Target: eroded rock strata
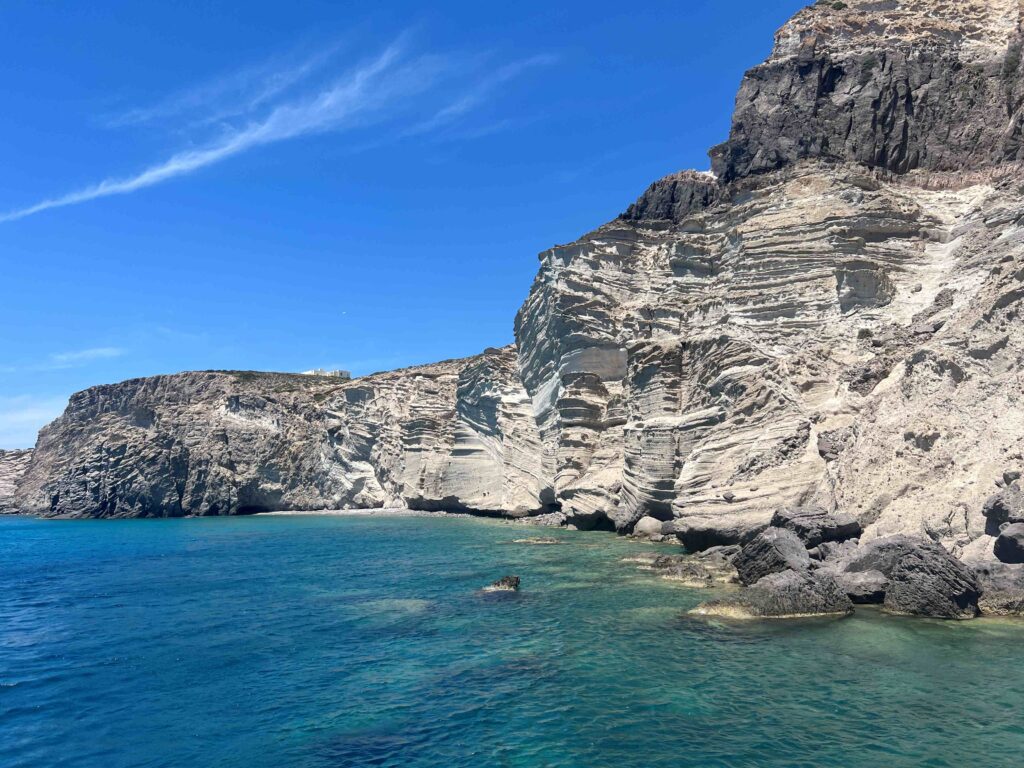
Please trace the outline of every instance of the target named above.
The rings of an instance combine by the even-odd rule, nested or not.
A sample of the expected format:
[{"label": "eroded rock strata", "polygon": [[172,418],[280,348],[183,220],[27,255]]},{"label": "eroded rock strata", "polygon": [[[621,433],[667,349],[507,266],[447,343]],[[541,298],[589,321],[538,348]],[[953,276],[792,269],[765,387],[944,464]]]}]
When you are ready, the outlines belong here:
[{"label": "eroded rock strata", "polygon": [[0,450],[0,514],[16,512],[15,496],[17,483],[26,472],[31,460],[32,450]]},{"label": "eroded rock strata", "polygon": [[[19,508],[43,515],[228,514],[258,510],[390,505],[528,515],[573,526],[631,531],[639,520],[650,536],[676,536],[691,550],[750,543],[782,508],[815,508],[833,516],[823,529],[809,530],[799,519],[778,525],[803,535],[813,563],[838,555],[832,529],[859,532],[859,546],[898,534],[936,543],[961,561],[992,565],[1002,526],[1016,522],[1012,485],[1024,465],[1024,228],[1022,11],[1018,0],[851,0],[845,4],[818,3],[801,11],[778,34],[771,58],[744,76],[728,141],[712,151],[712,172],[681,171],[653,184],[622,216],[575,241],[541,253],[539,273],[515,321],[516,346],[470,358],[341,382],[276,374],[191,373],[98,387],[74,396],[65,415],[44,430],[16,495]],[[878,570],[834,577],[853,599],[874,600],[894,576]],[[809,582],[785,577],[792,596],[808,596]],[[989,579],[1008,585],[1005,569]],[[1012,551],[1011,531],[999,548]]]},{"label": "eroded rock strata", "polygon": [[260,511],[392,506],[518,514],[542,511],[551,503],[542,478],[539,441],[528,398],[517,378],[514,349],[506,348],[471,358],[400,370],[343,382],[328,377],[242,372],[198,372],[136,380],[89,389],[73,397],[64,415],[40,432],[34,460],[19,485],[19,504],[23,510],[50,515],[109,517],[237,514]]}]

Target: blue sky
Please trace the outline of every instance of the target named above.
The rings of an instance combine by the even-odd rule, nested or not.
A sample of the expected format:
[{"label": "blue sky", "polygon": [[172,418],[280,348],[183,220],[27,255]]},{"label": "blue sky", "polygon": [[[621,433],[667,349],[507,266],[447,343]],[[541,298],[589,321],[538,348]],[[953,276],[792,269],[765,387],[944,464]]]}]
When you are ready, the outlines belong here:
[{"label": "blue sky", "polygon": [[315,367],[344,367],[358,374],[474,353],[512,341],[512,319],[535,275],[538,251],[571,240],[617,215],[656,178],[683,168],[707,169],[706,149],[725,138],[741,73],[767,56],[774,31],[805,2],[764,1],[463,3],[447,2],[45,3],[11,0],[0,9],[5,108],[0,114],[0,334],[0,448],[29,447],[38,428],[60,413],[70,393],[91,385],[180,370],[217,368],[297,371]]}]

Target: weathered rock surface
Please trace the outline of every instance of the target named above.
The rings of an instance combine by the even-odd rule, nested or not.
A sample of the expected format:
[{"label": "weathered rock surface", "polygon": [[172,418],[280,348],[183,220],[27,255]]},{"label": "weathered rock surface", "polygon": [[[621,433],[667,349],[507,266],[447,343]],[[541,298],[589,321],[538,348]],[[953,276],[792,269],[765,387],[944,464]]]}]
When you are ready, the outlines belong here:
[{"label": "weathered rock surface", "polygon": [[980,589],[972,569],[960,561],[939,544],[927,539],[898,535],[862,542],[856,546],[845,543],[816,565],[821,571],[832,574],[853,602],[883,604],[890,612],[910,615],[957,619],[972,618],[977,614]]},{"label": "weathered rock surface", "polygon": [[634,536],[660,539],[662,536],[663,526],[663,522],[653,517],[644,517],[639,520],[635,524],[632,532]]},{"label": "weathered rock surface", "polygon": [[986,521],[985,532],[989,535],[998,536],[1002,528],[1007,525],[1024,523],[1024,491],[1019,480],[1015,480],[1014,482],[986,500],[982,511]]},{"label": "weathered rock surface", "polygon": [[798,13],[776,37],[775,49],[768,62],[748,72],[741,86],[729,141],[713,150],[714,170],[725,180],[768,172],[809,157],[849,161],[902,173],[919,168],[946,171],[984,168],[1007,161],[1024,159],[1022,146],[1020,5],[1016,0],[903,0],[881,3],[876,0],[850,0],[841,4],[819,3]]},{"label": "weathered rock surface", "polygon": [[738,582],[738,576],[734,563],[740,547],[732,546],[715,547],[696,554],[665,555],[654,553],[639,554],[626,558],[627,562],[637,563],[640,568],[657,572],[662,578],[679,583],[690,588],[707,588]]},{"label": "weathered rock surface", "polygon": [[[955,556],[975,552],[1020,512],[1012,474],[1024,466],[1024,222],[1021,9],[1018,0],[849,0],[842,9],[822,2],[802,11],[778,33],[773,54],[742,81],[729,140],[713,152],[713,173],[679,172],[656,182],[620,217],[575,241],[541,253],[539,272],[515,321],[516,346],[475,357],[341,382],[268,374],[192,373],[94,388],[74,397],[65,415],[44,430],[17,492],[18,506],[38,514],[90,516],[233,513],[260,510],[389,505],[524,514],[574,527],[630,530],[649,517],[693,551],[751,542],[782,508],[818,506],[842,522],[800,528],[820,567],[846,580],[845,589],[861,599],[889,598],[896,567],[915,548],[885,545],[852,570],[836,566],[850,554],[825,546],[861,527],[860,549],[898,534],[939,542]],[[968,596],[962,574],[933,569],[930,561],[899,573]],[[969,613],[969,607],[910,591],[898,586],[893,607]],[[985,506],[997,479],[999,501]]]},{"label": "weathered rock surface", "polygon": [[772,516],[771,526],[786,529],[794,532],[808,549],[816,547],[825,542],[841,542],[860,536],[861,529],[857,520],[848,514],[833,514],[819,507],[810,506],[808,507],[793,507],[780,509]]},{"label": "weathered rock surface", "polygon": [[552,499],[541,472],[539,441],[526,396],[515,374],[515,349],[505,348],[474,357],[340,382],[336,379],[294,375],[227,372],[200,372],[135,380],[91,389],[74,396],[65,414],[41,432],[31,466],[19,483],[19,505],[26,511],[46,515],[105,517],[239,514],[257,511],[396,506],[425,510],[467,510],[518,515],[544,510]]},{"label": "weathered rock surface", "polygon": [[32,451],[28,450],[0,450],[0,514],[7,514],[16,512],[15,493],[17,483],[26,472],[31,461]]},{"label": "weathered rock surface", "polygon": [[1008,564],[997,562],[987,562],[977,566],[974,570],[981,592],[979,607],[983,615],[1002,616],[1017,616],[1024,615],[1024,565]]},{"label": "weathered rock surface", "polygon": [[810,557],[799,537],[792,531],[780,528],[771,527],[766,529],[745,545],[733,561],[741,582],[745,585],[751,585],[768,575],[788,570],[807,570],[810,566]]},{"label": "weathered rock surface", "polygon": [[834,573],[839,582],[856,602],[881,602],[889,612],[909,615],[957,619],[973,618],[978,612],[979,586],[972,570],[937,543],[929,540],[899,535],[870,541],[862,545],[855,551],[823,565],[823,570]]},{"label": "weathered rock surface", "polygon": [[837,572],[833,573],[837,583],[854,604],[883,604],[889,583],[888,577],[879,570],[869,570],[858,572]]},{"label": "weathered rock surface", "polygon": [[994,553],[997,559],[1004,563],[1019,564],[1024,563],[1024,523],[1011,523],[1002,529],[994,544]]},{"label": "weathered rock surface", "polygon": [[973,619],[978,613],[979,586],[971,569],[949,554],[938,544],[923,542],[899,559],[888,576],[889,580],[885,593],[884,606],[889,612],[908,615],[954,619]]},{"label": "weathered rock surface", "polygon": [[830,574],[791,570],[769,575],[732,596],[703,603],[690,612],[696,615],[740,619],[771,618],[798,618],[818,616],[844,616],[853,613],[854,607],[847,595]]}]

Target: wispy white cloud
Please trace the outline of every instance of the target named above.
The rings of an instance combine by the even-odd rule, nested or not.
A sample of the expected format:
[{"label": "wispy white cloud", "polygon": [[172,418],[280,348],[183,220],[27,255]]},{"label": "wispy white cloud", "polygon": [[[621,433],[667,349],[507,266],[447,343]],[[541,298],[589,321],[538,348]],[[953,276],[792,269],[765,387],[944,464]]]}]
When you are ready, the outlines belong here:
[{"label": "wispy white cloud", "polygon": [[33,447],[39,429],[54,419],[62,413],[67,403],[67,397],[39,397],[30,395],[11,397],[0,397],[0,449],[12,449]]},{"label": "wispy white cloud", "polygon": [[[455,62],[446,57],[425,55],[410,59],[404,55],[405,43],[400,39],[374,58],[367,61],[312,94],[270,104],[276,98],[322,65],[333,53],[324,52],[273,75],[247,75],[240,79],[256,81],[230,109],[214,109],[192,124],[241,115],[245,120],[226,127],[217,138],[180,152],[133,175],[109,178],[72,192],[0,214],[0,223],[13,221],[46,211],[111,196],[127,194],[194,172],[254,148],[304,136],[395,119],[402,113],[414,127],[394,132],[399,137],[426,133],[452,123],[480,104],[502,84],[532,68],[554,61],[551,56],[536,56],[507,64],[489,72],[461,71]],[[153,107],[126,114],[124,121],[146,122],[162,115],[174,114],[215,103],[217,93],[237,86],[230,83],[214,84]],[[444,100],[444,106],[432,109],[414,97],[432,95],[433,101]],[[455,86],[439,87],[444,80],[456,81]],[[254,115],[266,103],[264,114]]]},{"label": "wispy white cloud", "polygon": [[394,62],[399,52],[392,46],[373,61],[355,71],[332,87],[305,101],[277,107],[263,120],[249,124],[202,148],[181,152],[133,176],[107,179],[86,188],[1,215],[0,222],[12,221],[50,209],[72,205],[108,196],[130,193],[197,170],[254,147],[336,127],[361,112],[370,110],[394,92],[398,83],[380,83],[380,77]]},{"label": "wispy white cloud", "polygon": [[504,65],[485,77],[469,90],[433,114],[430,118],[415,125],[406,132],[410,135],[429,132],[456,120],[484,102],[497,88],[532,68],[551,65],[558,59],[554,55],[545,54],[531,57]]},{"label": "wispy white cloud", "polygon": [[0,373],[22,373],[60,370],[84,366],[97,361],[117,358],[127,354],[127,350],[117,347],[96,347],[50,354],[46,359],[17,364],[0,365]]},{"label": "wispy white cloud", "polygon": [[115,347],[97,347],[80,350],[52,354],[50,358],[52,362],[58,365],[66,365],[89,362],[94,360],[116,358],[125,354],[125,350]]},{"label": "wispy white cloud", "polygon": [[189,125],[206,125],[247,113],[270,102],[310,76],[323,69],[342,48],[339,42],[301,58],[294,55],[280,57],[226,74],[196,86],[179,91],[148,106],[136,107],[104,118],[103,123],[110,128],[136,126],[185,116]]}]

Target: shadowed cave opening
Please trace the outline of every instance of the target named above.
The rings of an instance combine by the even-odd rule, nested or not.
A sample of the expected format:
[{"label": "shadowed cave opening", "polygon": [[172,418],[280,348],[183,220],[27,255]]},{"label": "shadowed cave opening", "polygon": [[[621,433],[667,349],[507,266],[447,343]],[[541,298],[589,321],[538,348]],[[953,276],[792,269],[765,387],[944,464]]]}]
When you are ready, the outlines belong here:
[{"label": "shadowed cave opening", "polygon": [[236,515],[250,515],[274,511],[276,511],[265,505],[250,504],[237,507]]}]

